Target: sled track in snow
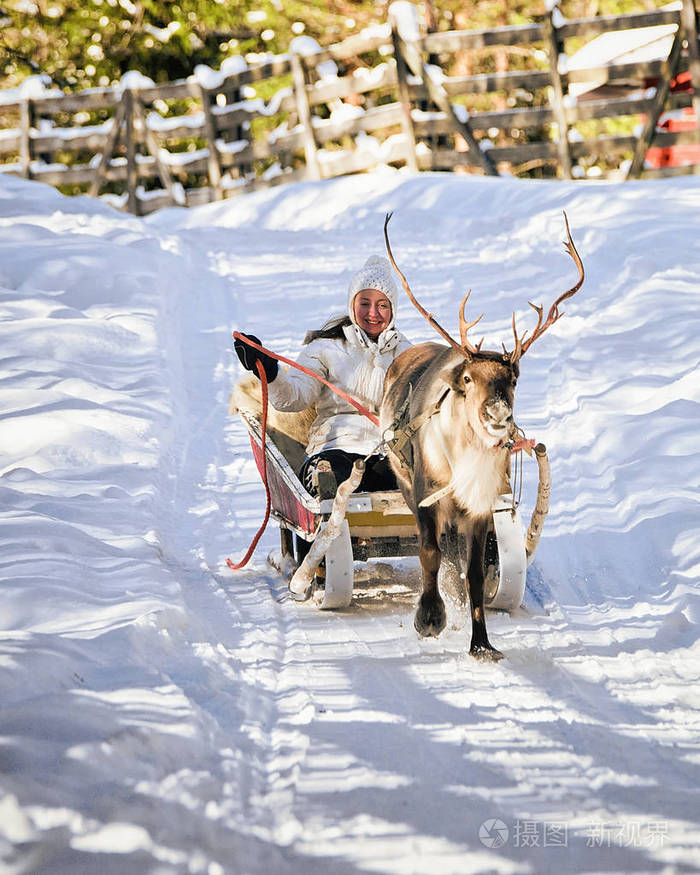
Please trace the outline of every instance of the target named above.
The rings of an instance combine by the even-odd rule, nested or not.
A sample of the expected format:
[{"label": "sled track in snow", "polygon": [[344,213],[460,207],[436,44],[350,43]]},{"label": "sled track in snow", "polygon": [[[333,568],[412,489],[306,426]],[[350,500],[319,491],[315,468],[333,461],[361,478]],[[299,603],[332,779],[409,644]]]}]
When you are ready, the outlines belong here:
[{"label": "sled track in snow", "polygon": [[[476,662],[467,653],[463,613],[450,606],[452,625],[439,639],[419,640],[412,627],[413,604],[394,609],[365,586],[349,611],[330,613],[286,600],[286,582],[276,575],[264,574],[242,600],[247,605],[238,620],[251,636],[232,649],[252,689],[248,714],[265,712],[266,720],[257,719],[255,779],[248,790],[276,807],[275,827],[268,825],[270,839],[301,859],[330,858],[356,866],[385,864],[387,871],[409,871],[416,852],[432,862],[428,871],[482,871],[485,864],[497,871],[517,871],[523,850],[513,845],[512,833],[526,821],[544,826],[567,823],[567,848],[558,853],[584,860],[594,831],[602,829],[601,813],[622,794],[630,806],[639,798],[641,817],[604,821],[621,836],[652,827],[639,797],[646,762],[667,758],[669,780],[688,784],[672,753],[666,757],[668,725],[646,719],[641,727],[636,707],[619,699],[611,683],[601,697],[600,683],[607,655],[591,653],[590,635],[567,609],[551,604],[548,618],[490,616],[495,636],[508,656],[499,666]],[[478,839],[479,826],[491,817],[509,825],[512,846],[500,849],[498,863]],[[533,847],[528,850],[528,864],[543,872],[552,850]],[[238,606],[242,601],[238,582],[221,575],[216,582]],[[595,862],[613,865],[620,848],[596,849]],[[267,658],[242,656],[254,641],[263,642]],[[640,869],[650,863],[641,844],[637,850]],[[376,584],[377,593],[387,591],[386,580]],[[268,810],[248,808],[249,816]]]}]

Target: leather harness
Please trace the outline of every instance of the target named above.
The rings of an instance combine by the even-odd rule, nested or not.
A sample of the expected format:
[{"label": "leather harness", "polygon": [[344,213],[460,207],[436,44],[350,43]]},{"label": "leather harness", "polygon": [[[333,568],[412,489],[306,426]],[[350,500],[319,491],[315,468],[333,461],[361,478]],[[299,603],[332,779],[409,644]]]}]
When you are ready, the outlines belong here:
[{"label": "leather harness", "polygon": [[398,459],[402,466],[413,472],[413,450],[411,442],[415,435],[430,418],[438,413],[451,387],[446,387],[435,403],[417,416],[409,420],[409,410],[413,395],[413,385],[409,383],[409,392],[394,421],[387,431],[392,435],[385,437],[386,446]]},{"label": "leather harness", "polygon": [[[402,466],[412,475],[414,469],[412,440],[417,433],[440,409],[451,389],[447,385],[434,404],[409,421],[409,410],[413,396],[413,385],[409,383],[409,392],[394,421],[384,434],[384,444],[389,451],[394,454]],[[521,429],[514,425],[512,434],[520,436],[515,441],[512,436],[502,445],[513,453],[524,450],[528,455],[532,455],[535,440],[525,438]],[[452,490],[452,483],[427,496],[420,503],[421,507],[431,506]]]}]

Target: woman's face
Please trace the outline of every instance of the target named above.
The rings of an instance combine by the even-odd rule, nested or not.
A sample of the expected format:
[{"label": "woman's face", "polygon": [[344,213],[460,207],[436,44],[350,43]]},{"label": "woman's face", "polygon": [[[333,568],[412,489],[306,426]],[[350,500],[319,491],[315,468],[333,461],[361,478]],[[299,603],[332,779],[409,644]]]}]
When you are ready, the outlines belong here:
[{"label": "woman's face", "polygon": [[391,302],[382,292],[372,289],[363,289],[355,297],[353,303],[353,311],[356,324],[372,339],[376,339],[381,333],[390,324],[392,316],[392,309]]}]

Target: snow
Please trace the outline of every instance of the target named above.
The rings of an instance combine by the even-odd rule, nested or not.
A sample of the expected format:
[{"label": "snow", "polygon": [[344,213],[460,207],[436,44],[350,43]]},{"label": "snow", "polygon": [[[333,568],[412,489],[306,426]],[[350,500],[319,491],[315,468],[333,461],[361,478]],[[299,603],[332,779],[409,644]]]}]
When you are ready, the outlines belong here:
[{"label": "snow", "polygon": [[166,164],[173,167],[183,167],[202,159],[207,160],[210,154],[208,148],[198,149],[182,152],[172,152],[161,147],[158,151],[159,158]]},{"label": "snow", "polygon": [[[373,174],[282,186],[189,210],[173,208],[139,220],[86,197],[70,199],[36,182],[0,176],[0,258],[2,581],[0,652],[0,857],[4,871],[37,875],[87,873],[407,873],[682,872],[700,868],[699,517],[700,333],[698,225],[700,180],[564,183],[397,172],[386,168]],[[247,569],[230,573],[223,559],[242,556],[263,516],[264,497],[242,425],[227,413],[229,393],[240,372],[231,344],[232,329],[251,330],[281,354],[296,355],[302,334],[338,308],[352,273],[370,253],[381,253],[383,214],[391,209],[393,250],[419,300],[444,325],[456,330],[458,303],[468,287],[491,348],[510,341],[513,310],[522,329],[535,318],[526,301],[548,304],[575,280],[575,268],[561,247],[565,208],[588,275],[560,321],[526,353],[517,395],[517,420],[527,434],[547,444],[553,471],[552,501],[521,612],[488,616],[491,639],[507,656],[500,664],[481,664],[468,657],[464,608],[448,598],[449,626],[438,639],[418,640],[411,623],[420,579],[415,558],[388,560],[380,574],[367,562],[351,609],[330,614],[288,601],[285,581],[264,562],[279,540],[271,524]],[[433,337],[429,327],[403,299],[397,322],[414,342]],[[537,476],[530,461],[525,468],[524,509],[529,518]]]},{"label": "snow", "polygon": [[[338,101],[333,107],[330,114],[330,120],[339,123],[353,120],[361,117],[365,115],[365,111],[363,107]],[[323,120],[316,118],[311,123],[323,124]]]},{"label": "snow", "polygon": [[558,5],[556,5],[551,8],[553,27],[558,28],[562,27],[566,24],[566,19]]},{"label": "snow", "polygon": [[411,41],[419,40],[420,34],[420,27],[416,7],[408,0],[394,0],[388,7],[389,18],[395,25],[400,35],[404,40]]},{"label": "snow", "polygon": [[137,70],[130,70],[123,74],[119,83],[118,90],[121,91],[129,89],[136,90],[150,88],[155,86],[154,81]]},{"label": "snow", "polygon": [[353,76],[354,80],[364,88],[368,90],[379,86],[383,81],[390,66],[383,62],[373,67],[360,67],[354,71]]},{"label": "snow", "polygon": [[[677,26],[671,25],[657,25],[603,33],[594,38],[569,58],[566,72],[626,63],[642,63],[666,59],[670,52]],[[601,86],[607,81],[604,75],[588,82],[569,84],[569,93],[576,97]],[[681,2],[672,2],[660,8],[666,10],[681,10]]]},{"label": "snow", "polygon": [[74,128],[66,128],[55,125],[52,120],[46,119],[42,119],[39,123],[38,128],[39,132],[59,138],[67,142],[71,140],[89,135],[106,135],[111,131],[113,123],[111,119],[99,124],[91,125],[84,125]]},{"label": "snow", "polygon": [[233,155],[242,152],[250,146],[250,142],[247,140],[239,140],[227,142],[217,138],[216,143],[217,150],[221,153],[225,153]]},{"label": "snow", "polygon": [[147,114],[147,125],[149,130],[166,134],[172,131],[185,126],[190,127],[194,130],[202,129],[205,119],[204,111],[197,111],[185,116],[168,117],[166,118],[160,115],[160,113],[152,111]]},{"label": "snow", "polygon": [[58,97],[63,96],[63,92],[59,89],[50,87],[51,81],[50,77],[45,74],[27,76],[16,88],[5,89],[0,92],[0,105],[8,104],[12,104],[22,100],[33,99],[39,99],[49,97]]},{"label": "snow", "polygon": [[280,110],[282,102],[289,97],[293,93],[293,89],[289,87],[284,87],[275,92],[266,104],[265,99],[253,97],[223,106],[212,106],[212,113],[216,115],[230,114],[233,111],[238,110],[254,114],[269,116],[277,114]]},{"label": "snow", "polygon": [[[310,57],[322,51],[320,44],[314,39],[306,35],[293,37],[289,48],[290,52],[295,53],[304,57]],[[338,65],[332,60],[327,60],[321,62],[316,65],[316,72],[320,81],[326,81],[338,78]]]},{"label": "snow", "polygon": [[235,55],[224,59],[219,70],[215,70],[207,65],[201,64],[195,66],[194,74],[189,78],[196,82],[206,89],[213,90],[222,87],[228,77],[240,74],[248,69],[248,65],[244,57],[239,55]]},{"label": "snow", "polygon": [[203,89],[212,90],[222,87],[226,77],[222,71],[213,69],[209,66],[204,64],[197,64],[190,79],[198,83]]},{"label": "snow", "polygon": [[158,40],[163,44],[167,44],[175,33],[179,32],[181,28],[181,23],[177,21],[172,21],[164,28],[159,28],[147,23],[143,25],[143,30],[151,36]]},{"label": "snow", "polygon": [[248,65],[244,57],[239,55],[234,55],[224,59],[221,65],[221,72],[227,76],[231,75],[240,74],[248,69]]}]

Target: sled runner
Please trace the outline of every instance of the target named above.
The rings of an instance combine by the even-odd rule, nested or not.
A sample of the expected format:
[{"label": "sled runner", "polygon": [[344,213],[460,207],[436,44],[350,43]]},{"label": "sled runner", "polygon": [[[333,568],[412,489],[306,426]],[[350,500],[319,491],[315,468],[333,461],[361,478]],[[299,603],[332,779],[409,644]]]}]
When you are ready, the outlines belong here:
[{"label": "sled runner", "polygon": [[[314,602],[322,609],[344,608],[351,603],[353,588],[353,561],[379,557],[418,555],[418,532],[414,518],[399,490],[384,492],[351,493],[347,501],[345,516],[325,553],[325,564],[314,583]],[[307,492],[297,477],[304,455],[304,445],[274,426],[268,427],[266,447],[267,478],[271,496],[271,513],[280,525],[281,551],[267,558],[282,573],[290,576],[303,560],[316,538],[322,536],[333,506],[333,498],[320,500]],[[511,611],[520,606],[524,593],[527,564],[534,552],[547,509],[539,499],[526,539],[519,512],[511,494],[500,496],[494,509],[491,547],[485,560],[486,589],[485,602],[490,609]],[[239,413],[248,432],[256,463],[262,474],[263,458],[261,422],[255,412],[245,409],[234,400],[231,409]],[[292,596],[300,600],[308,598],[308,590],[297,586],[292,578],[290,589]],[[540,444],[540,490],[542,494],[544,449]],[[544,490],[548,498],[548,477]]]}]

